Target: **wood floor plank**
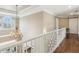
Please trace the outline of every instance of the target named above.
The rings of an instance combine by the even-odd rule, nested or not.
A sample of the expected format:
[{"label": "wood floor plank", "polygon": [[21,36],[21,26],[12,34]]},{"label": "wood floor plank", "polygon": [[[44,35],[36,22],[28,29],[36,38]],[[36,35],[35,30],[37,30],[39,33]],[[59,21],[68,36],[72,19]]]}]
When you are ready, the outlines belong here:
[{"label": "wood floor plank", "polygon": [[71,34],[70,34],[68,39],[65,39],[54,52],[55,53],[79,53],[79,39],[77,35]]}]

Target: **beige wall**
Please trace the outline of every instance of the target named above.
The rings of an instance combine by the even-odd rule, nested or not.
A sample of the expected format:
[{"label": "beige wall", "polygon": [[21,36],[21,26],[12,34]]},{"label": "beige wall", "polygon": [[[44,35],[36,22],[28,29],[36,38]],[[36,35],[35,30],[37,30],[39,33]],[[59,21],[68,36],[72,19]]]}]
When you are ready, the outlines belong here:
[{"label": "beige wall", "polygon": [[41,12],[34,14],[21,18],[20,19],[20,28],[21,30],[24,34],[25,35],[29,37],[29,36],[32,37],[30,36],[35,36],[43,33],[47,31],[47,32],[51,31],[55,29],[55,17],[45,12]]},{"label": "beige wall", "polygon": [[42,33],[43,23],[43,19],[42,21],[43,17],[41,12],[39,13],[34,14],[21,18],[20,21],[20,28],[22,32],[25,37],[24,39],[26,39],[27,36],[27,39],[30,35],[30,37],[38,35]]},{"label": "beige wall", "polygon": [[63,18],[59,18],[59,28],[63,28],[64,27],[69,28],[69,19]]},{"label": "beige wall", "polygon": [[56,28],[56,20],[55,16],[49,14],[45,12],[43,12],[43,31],[45,31],[46,29],[47,32],[52,31]]}]

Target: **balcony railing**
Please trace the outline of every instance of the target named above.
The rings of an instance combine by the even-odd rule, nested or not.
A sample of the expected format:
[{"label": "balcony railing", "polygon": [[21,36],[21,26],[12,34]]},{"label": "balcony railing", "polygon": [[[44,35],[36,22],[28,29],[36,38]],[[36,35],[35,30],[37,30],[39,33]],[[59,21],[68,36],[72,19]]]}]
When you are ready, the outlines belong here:
[{"label": "balcony railing", "polygon": [[[60,29],[59,29],[49,32],[48,32],[44,34],[42,34],[27,40],[24,40],[16,41],[4,44],[0,44],[0,52],[3,53],[49,53],[50,52],[51,53],[55,51],[55,50],[63,40],[64,38],[65,40],[66,33],[66,29],[64,28]],[[4,35],[3,37],[5,37]],[[1,37],[0,36],[0,38],[1,38]],[[10,39],[11,39],[11,38],[10,37]]]}]

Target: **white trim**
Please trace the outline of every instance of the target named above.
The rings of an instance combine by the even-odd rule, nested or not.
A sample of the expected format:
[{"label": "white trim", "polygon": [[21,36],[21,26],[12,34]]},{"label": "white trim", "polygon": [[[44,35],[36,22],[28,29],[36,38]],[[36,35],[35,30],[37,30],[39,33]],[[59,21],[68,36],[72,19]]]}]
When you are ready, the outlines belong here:
[{"label": "white trim", "polygon": [[43,11],[51,15],[55,15],[54,16],[56,15],[50,11],[46,9],[43,9]]},{"label": "white trim", "polygon": [[20,14],[19,17],[21,18],[25,16],[28,16],[39,12],[43,12],[42,11],[54,16],[56,15],[54,14],[50,11],[46,9],[44,9],[36,8],[35,10],[27,12],[24,14]]},{"label": "white trim", "polygon": [[22,13],[27,11],[28,10],[33,9],[39,7],[37,5],[33,5],[20,11],[17,13]]},{"label": "white trim", "polygon": [[15,18],[16,14],[9,13],[3,12],[0,11],[0,14],[4,15],[2,16],[7,15],[14,16]]},{"label": "white trim", "polygon": [[25,16],[31,15],[39,12],[43,12],[42,11],[54,16],[55,16],[55,14],[48,10],[44,8],[40,8],[42,7],[38,5],[34,6],[30,6],[29,8],[26,8],[19,12],[19,17],[21,18]]},{"label": "white trim", "polygon": [[[6,49],[6,48],[14,47],[14,46],[17,46],[17,45],[24,43],[37,39],[45,35],[46,35],[62,30],[64,31],[64,36],[60,37],[57,38],[58,41],[54,48],[54,46],[52,51],[54,51],[57,48],[64,39],[65,38],[66,30],[65,28],[59,29],[58,30],[55,30],[50,32],[48,32],[44,34],[41,34],[35,37],[33,37],[26,40],[22,40],[17,42],[17,41],[12,41],[12,42],[10,42],[5,45],[5,44],[2,44],[0,45],[0,50]],[[10,36],[9,34],[8,36]],[[5,36],[2,36],[5,37]],[[63,32],[62,32],[63,33]],[[62,34],[63,35],[63,34]]]},{"label": "white trim", "polygon": [[30,12],[26,12],[28,13],[18,15],[21,19],[22,17],[31,15],[42,11],[43,10],[38,9],[40,10],[38,10],[34,11],[36,10]]}]

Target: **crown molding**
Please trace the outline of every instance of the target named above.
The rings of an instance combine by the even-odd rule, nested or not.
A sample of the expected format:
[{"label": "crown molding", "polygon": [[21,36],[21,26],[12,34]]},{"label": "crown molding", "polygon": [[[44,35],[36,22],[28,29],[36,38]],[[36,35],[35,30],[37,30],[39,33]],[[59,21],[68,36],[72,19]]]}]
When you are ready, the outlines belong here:
[{"label": "crown molding", "polygon": [[36,10],[29,12],[22,14],[17,15],[21,18],[25,16],[27,16],[37,13],[42,11],[43,10],[40,9]]},{"label": "crown molding", "polygon": [[46,9],[43,9],[43,12],[45,12],[51,15],[56,16],[55,14],[50,11]]},{"label": "crown molding", "polygon": [[30,10],[34,10],[32,9],[37,8],[40,6],[36,5],[32,5],[27,8],[25,8],[22,10],[17,12],[20,14],[24,13]]},{"label": "crown molding", "polygon": [[1,8],[0,9],[0,18],[3,16],[8,15],[14,17],[16,17],[16,12],[14,11],[8,10]]},{"label": "crown molding", "polygon": [[27,16],[40,12],[45,12],[51,15],[56,16],[55,14],[50,11],[49,10],[38,7],[38,8],[31,9],[31,12],[29,9],[28,12],[25,12],[18,15],[20,18],[25,17],[23,16]]},{"label": "crown molding", "polygon": [[8,13],[0,11],[0,13],[2,16],[7,15],[14,17],[17,15],[15,14],[10,13],[6,12]]}]

